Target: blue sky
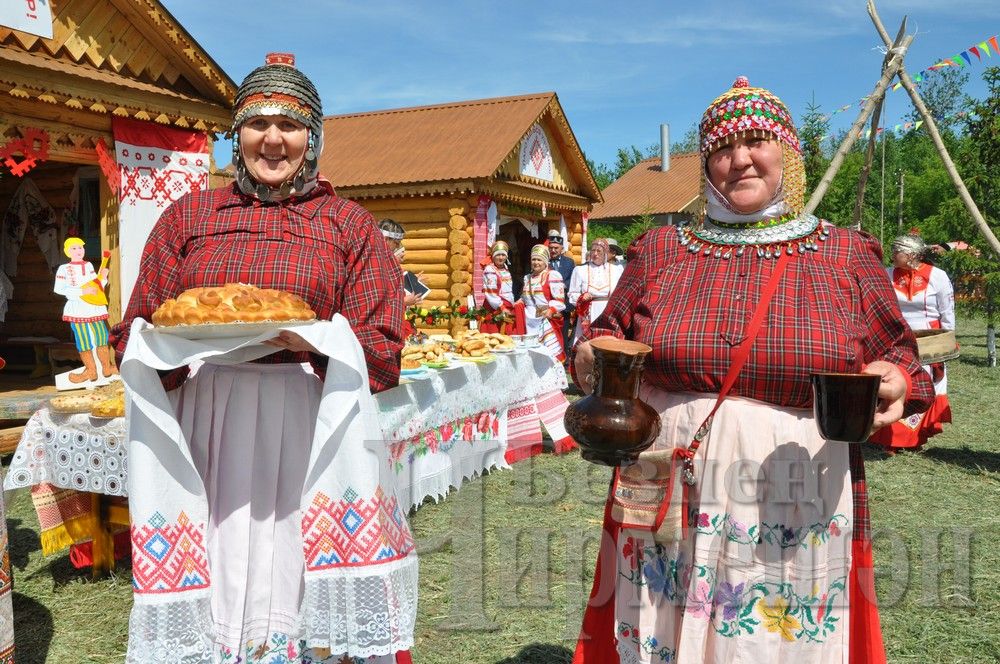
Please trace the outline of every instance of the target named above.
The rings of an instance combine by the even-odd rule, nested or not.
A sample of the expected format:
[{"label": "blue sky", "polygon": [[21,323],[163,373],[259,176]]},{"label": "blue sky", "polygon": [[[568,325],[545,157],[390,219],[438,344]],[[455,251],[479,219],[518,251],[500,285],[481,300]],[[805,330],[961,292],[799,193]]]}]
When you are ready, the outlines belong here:
[{"label": "blue sky", "polygon": [[[294,51],[298,65],[318,85],[326,115],[555,90],[584,151],[597,162],[613,163],[617,147],[634,144],[642,148],[659,141],[659,123],[670,123],[673,138],[678,140],[711,100],[741,74],[780,95],[798,119],[813,96],[826,113],[869,94],[878,78],[883,55],[874,48],[881,44],[867,16],[864,0],[759,0],[755,2],[640,2],[540,1],[472,2],[302,0],[292,3],[251,0],[164,0],[165,5],[237,83],[271,51]],[[909,12],[910,30],[918,33],[907,56],[908,69],[915,72],[1000,32],[998,0],[879,0],[878,9],[888,31],[894,35],[904,12]],[[888,94],[886,124],[900,123],[911,108],[904,90]],[[973,61],[967,93],[983,95],[982,72],[987,65]],[[834,129],[849,126],[858,108],[834,116]],[[220,167],[229,161],[228,148],[220,145],[216,154]],[[985,62],[1000,65],[1000,54]]]}]

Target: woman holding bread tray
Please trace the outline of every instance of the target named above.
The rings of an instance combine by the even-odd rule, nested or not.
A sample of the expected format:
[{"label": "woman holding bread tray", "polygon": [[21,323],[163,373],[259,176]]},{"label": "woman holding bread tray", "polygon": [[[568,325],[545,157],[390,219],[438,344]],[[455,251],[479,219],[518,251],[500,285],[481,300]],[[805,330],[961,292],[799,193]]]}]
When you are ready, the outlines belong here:
[{"label": "woman holding bread tray", "polygon": [[[230,187],[190,193],[167,209],[149,234],[131,303],[112,337],[130,393],[130,505],[132,521],[134,599],[129,632],[128,662],[338,662],[347,657],[377,662],[408,662],[415,620],[417,564],[411,533],[392,491],[379,482],[379,459],[364,443],[381,438],[372,394],[398,384],[403,315],[400,268],[368,211],[338,196],[318,171],[323,139],[321,102],[313,83],[294,66],[294,56],[273,53],[241,83],[235,98],[232,129],[236,182]],[[270,320],[287,329],[293,320],[317,320],[294,328],[239,337],[193,340],[157,332],[167,325],[198,324],[200,315],[208,324]],[[187,367],[197,359],[204,361],[193,374]]]}]

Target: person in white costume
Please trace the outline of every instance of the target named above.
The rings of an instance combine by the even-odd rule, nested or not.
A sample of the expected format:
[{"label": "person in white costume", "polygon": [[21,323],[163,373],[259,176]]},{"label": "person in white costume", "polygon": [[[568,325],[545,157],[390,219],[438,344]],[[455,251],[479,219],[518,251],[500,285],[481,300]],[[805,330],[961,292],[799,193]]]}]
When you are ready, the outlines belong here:
[{"label": "person in white costume", "polygon": [[609,261],[609,242],[603,238],[593,241],[590,250],[590,260],[574,269],[569,286],[568,297],[569,303],[577,308],[577,322],[574,338],[574,344],[589,328],[591,323],[601,315],[624,269],[623,265]]},{"label": "person in white costume", "polygon": [[522,296],[525,307],[526,332],[530,335],[537,335],[540,342],[550,354],[560,362],[565,358],[561,316],[565,308],[565,288],[560,272],[548,268],[549,248],[542,244],[533,246],[531,253],[531,273],[525,275]]},{"label": "person in white costume", "polygon": [[[913,331],[933,329],[955,330],[954,296],[952,282],[943,270],[923,261],[928,253],[928,248],[922,238],[915,234],[906,234],[895,239],[892,246],[893,264],[888,270],[904,319]],[[871,441],[885,447],[891,454],[900,449],[919,449],[931,437],[943,431],[943,424],[952,422],[952,415],[947,395],[947,371],[944,362],[922,365],[934,383],[935,397],[929,410],[902,419],[872,436]]]}]

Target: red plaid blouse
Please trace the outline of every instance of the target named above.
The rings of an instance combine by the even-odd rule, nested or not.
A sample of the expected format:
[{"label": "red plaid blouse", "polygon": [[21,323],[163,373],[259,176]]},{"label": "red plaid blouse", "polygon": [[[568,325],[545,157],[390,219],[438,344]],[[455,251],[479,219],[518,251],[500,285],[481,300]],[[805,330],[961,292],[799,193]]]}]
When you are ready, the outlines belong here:
[{"label": "red plaid blouse", "polygon": [[[400,269],[369,213],[355,203],[338,197],[322,184],[305,196],[267,204],[241,193],[235,186],[189,194],[167,209],[152,230],[143,253],[137,282],[123,321],[112,330],[111,341],[120,357],[127,343],[131,324],[136,316],[149,320],[160,303],[188,288],[239,282],[294,292],[310,304],[320,320],[328,320],[337,312],[346,317],[365,352],[372,391],[380,391],[398,384],[403,315]],[[310,362],[322,371],[327,358],[283,351],[264,358],[260,362]],[[187,370],[166,380],[168,389],[181,383]]]},{"label": "red plaid blouse", "polygon": [[[881,259],[881,248],[873,237],[827,225],[830,234],[826,241],[818,242],[819,250],[793,255],[750,354],[731,393],[787,407],[812,407],[810,372],[859,372],[863,365],[883,359],[895,364],[912,379],[912,388],[904,407],[906,414],[927,410],[933,397],[932,384],[917,360],[916,341],[903,318]],[[777,261],[757,256],[755,250],[725,259],[690,252],[680,244],[676,227],[665,227],[643,234],[630,248],[627,266],[602,316],[595,321],[585,339],[608,335],[637,340],[654,348],[645,365],[644,379],[667,391],[718,392],[761,293]]]}]

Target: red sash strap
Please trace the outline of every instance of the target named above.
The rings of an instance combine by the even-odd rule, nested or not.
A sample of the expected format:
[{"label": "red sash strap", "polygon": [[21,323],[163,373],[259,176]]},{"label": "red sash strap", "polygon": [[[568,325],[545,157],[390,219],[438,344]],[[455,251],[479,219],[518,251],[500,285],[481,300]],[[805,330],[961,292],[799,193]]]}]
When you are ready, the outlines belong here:
[{"label": "red sash strap", "polygon": [[[782,253],[768,281],[746,330],[746,336],[735,352],[731,365],[721,387],[717,400],[709,414],[696,432],[688,448],[677,448],[674,453],[674,458],[683,458],[682,478],[683,482],[682,527],[686,535],[688,527],[688,511],[690,487],[695,484],[694,466],[693,462],[698,448],[710,430],[712,419],[723,401],[734,385],[756,339],[772,298],[777,289],[778,283],[786,268],[791,255],[787,251]],[[656,528],[661,525],[670,502],[666,499],[661,506],[657,516]]]}]

